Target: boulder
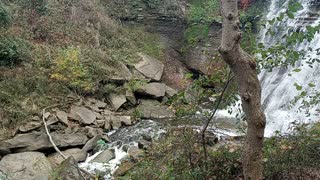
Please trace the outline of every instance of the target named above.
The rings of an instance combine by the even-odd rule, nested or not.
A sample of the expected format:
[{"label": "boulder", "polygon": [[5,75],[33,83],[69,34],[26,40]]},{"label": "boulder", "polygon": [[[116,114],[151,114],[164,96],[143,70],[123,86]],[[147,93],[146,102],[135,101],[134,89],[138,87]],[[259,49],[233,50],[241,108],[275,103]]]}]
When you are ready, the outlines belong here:
[{"label": "boulder", "polygon": [[19,127],[19,131],[24,133],[29,132],[33,130],[37,129],[42,126],[42,125],[41,121],[31,121],[27,123],[26,124]]},{"label": "boulder", "polygon": [[85,180],[82,176],[79,168],[75,159],[72,156],[62,162],[61,165],[56,168],[50,176],[49,180]]},{"label": "boulder", "polygon": [[51,167],[50,163],[47,159],[44,154],[37,152],[23,152],[25,153],[10,154],[3,157],[0,162],[0,172],[2,172],[7,175],[8,179],[13,180],[23,180],[32,179],[37,180],[48,179],[52,168]]},{"label": "boulder", "polygon": [[84,124],[91,124],[96,120],[96,116],[94,112],[84,107],[80,106],[71,106],[70,116],[69,114],[69,116],[73,119],[78,121]]},{"label": "boulder", "polygon": [[114,149],[109,149],[105,150],[99,154],[92,160],[89,162],[105,163],[106,163],[115,158],[115,153]]},{"label": "boulder", "polygon": [[115,94],[113,93],[109,95],[109,100],[111,104],[115,111],[117,111],[127,100],[126,101],[126,96],[122,94]]},{"label": "boulder", "polygon": [[134,64],[134,67],[146,77],[156,81],[160,81],[161,78],[163,73],[164,67],[163,63],[159,61],[156,59],[144,54],[140,53],[139,52],[140,62]]},{"label": "boulder", "polygon": [[139,89],[137,92],[142,94],[151,96],[157,98],[165,96],[166,90],[166,85],[161,83],[150,83],[148,84],[147,84]]},{"label": "boulder", "polygon": [[171,118],[175,117],[175,115],[172,111],[168,109],[168,106],[163,105],[159,102],[155,100],[141,100],[141,102],[137,109],[140,113],[141,114],[141,118],[146,119],[160,119]]},{"label": "boulder", "polygon": [[[87,152],[84,150],[77,148],[72,148],[74,149],[69,149],[61,152],[68,157],[72,156],[75,160],[77,162],[81,162],[85,161],[87,156]],[[49,160],[53,168],[54,168],[61,164],[64,160],[64,158],[58,153],[53,153],[48,156],[48,160]]]},{"label": "boulder", "polygon": [[58,111],[57,110],[56,115],[59,121],[66,125],[67,127],[69,125],[68,120],[68,114],[66,112],[62,111]]},{"label": "boulder", "polygon": [[[50,142],[48,137],[46,134],[37,132],[32,132],[34,133],[20,134],[11,139],[6,140],[0,142],[0,147],[5,147],[7,151],[13,150],[17,152],[31,151],[49,149],[53,148],[51,143]],[[58,147],[72,147],[76,146],[83,145],[88,141],[88,139],[86,135],[82,133],[64,134],[52,133],[51,135],[53,139],[53,140]]]}]

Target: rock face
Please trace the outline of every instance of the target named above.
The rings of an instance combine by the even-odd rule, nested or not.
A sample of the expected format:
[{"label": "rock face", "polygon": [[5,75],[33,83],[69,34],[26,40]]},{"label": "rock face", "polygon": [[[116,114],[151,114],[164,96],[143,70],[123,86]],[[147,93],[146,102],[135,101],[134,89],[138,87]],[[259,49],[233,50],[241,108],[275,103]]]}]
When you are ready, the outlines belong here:
[{"label": "rock face", "polygon": [[115,154],[114,150],[108,149],[106,150],[105,150],[102,152],[96,157],[92,160],[90,162],[106,163],[115,158]]},{"label": "rock face", "polygon": [[[50,143],[49,139],[46,134],[42,133],[29,133],[27,134],[20,134],[11,139],[3,141],[0,142],[0,147],[4,147],[8,151],[20,152],[31,151],[48,149],[52,148],[52,144]],[[51,135],[55,143],[58,147],[70,147],[75,146],[84,145],[88,140],[87,136],[81,133],[68,134],[64,134],[52,133]]]},{"label": "rock face", "polygon": [[0,173],[1,171],[8,176],[8,179],[13,180],[44,180],[49,178],[49,175],[51,171],[51,166],[49,162],[46,158],[44,154],[37,152],[26,152],[22,153],[12,154],[4,156],[0,162]]},{"label": "rock face", "polygon": [[25,132],[23,133],[28,132],[34,130],[40,127],[42,126],[40,125],[42,125],[40,121],[31,121],[26,124],[19,127],[19,131],[21,132]]},{"label": "rock face", "polygon": [[164,67],[163,63],[162,63],[156,59],[144,54],[140,53],[139,54],[140,58],[141,61],[135,64],[134,67],[140,72],[147,77],[153,80],[158,81],[161,79],[163,73]]},{"label": "rock face", "polygon": [[84,180],[84,179],[81,174],[80,170],[75,159],[73,157],[69,157],[69,158],[64,161],[63,161],[61,165],[57,167],[51,175],[49,180],[61,180],[59,179],[66,180]]},{"label": "rock face", "polygon": [[[68,157],[72,156],[75,160],[77,162],[81,162],[85,161],[87,156],[87,152],[78,148],[73,148],[75,149],[69,149],[61,152]],[[53,153],[48,156],[48,160],[49,160],[52,166],[52,167],[56,167],[64,161],[64,158],[58,153]]]},{"label": "rock face", "polygon": [[74,106],[71,107],[70,116],[71,118],[80,122],[84,124],[92,124],[96,119],[96,114],[92,111],[84,107]]},{"label": "rock face", "polygon": [[165,96],[166,90],[166,85],[161,83],[150,83],[142,87],[137,91],[142,94],[151,96],[155,98],[157,98]]},{"label": "rock face", "polygon": [[142,116],[141,118],[148,119],[158,119],[171,118],[175,117],[175,116],[173,112],[169,110],[167,106],[161,105],[161,103],[155,100],[141,100],[141,102],[139,106],[137,108],[139,112],[140,112]]},{"label": "rock face", "polygon": [[109,100],[115,111],[117,111],[127,100],[126,101],[126,96],[122,94],[110,94],[109,96]]}]

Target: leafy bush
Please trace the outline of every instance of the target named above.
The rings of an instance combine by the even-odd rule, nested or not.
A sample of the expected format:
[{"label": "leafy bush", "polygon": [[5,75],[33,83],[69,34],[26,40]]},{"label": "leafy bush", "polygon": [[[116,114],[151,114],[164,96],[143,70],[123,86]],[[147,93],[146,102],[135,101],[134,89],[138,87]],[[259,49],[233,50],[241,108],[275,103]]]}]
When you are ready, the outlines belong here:
[{"label": "leafy bush", "polygon": [[20,64],[23,61],[28,59],[29,49],[29,47],[25,41],[21,39],[8,37],[2,37],[1,35],[0,40],[0,66],[12,66]]},{"label": "leafy bush", "polygon": [[51,75],[51,78],[54,79],[67,83],[71,88],[75,88],[77,90],[83,90],[88,91],[92,89],[93,85],[91,81],[91,77],[87,68],[83,66],[83,65],[80,60],[80,49],[72,47],[68,47],[68,48],[60,51],[58,55],[54,60],[56,64]]}]

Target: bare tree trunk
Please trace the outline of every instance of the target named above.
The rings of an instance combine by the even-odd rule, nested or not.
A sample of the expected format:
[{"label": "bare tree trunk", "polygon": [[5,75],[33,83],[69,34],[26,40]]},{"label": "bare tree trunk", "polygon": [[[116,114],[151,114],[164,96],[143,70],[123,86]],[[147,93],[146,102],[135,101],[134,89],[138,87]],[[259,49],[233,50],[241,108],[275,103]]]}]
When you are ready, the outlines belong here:
[{"label": "bare tree trunk", "polygon": [[261,105],[261,87],[257,75],[256,68],[256,64],[254,60],[251,56],[241,49],[240,45],[241,33],[239,26],[240,25],[238,10],[238,0],[220,0],[221,8],[221,13],[223,20],[223,29],[221,46],[219,50],[225,62],[229,65],[235,76],[238,86],[242,102],[242,108],[246,115],[246,120],[248,125],[247,136],[242,156],[244,178],[247,180],[263,180],[263,146],[265,123],[266,125],[265,117]]}]

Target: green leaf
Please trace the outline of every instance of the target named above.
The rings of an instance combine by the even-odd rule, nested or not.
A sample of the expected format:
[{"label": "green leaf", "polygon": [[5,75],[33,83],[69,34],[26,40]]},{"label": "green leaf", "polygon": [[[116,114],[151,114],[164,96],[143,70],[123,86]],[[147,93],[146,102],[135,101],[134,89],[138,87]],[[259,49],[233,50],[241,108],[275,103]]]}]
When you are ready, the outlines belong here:
[{"label": "green leaf", "polygon": [[293,13],[288,11],[287,14],[290,19],[294,19],[295,17]]},{"label": "green leaf", "polygon": [[316,85],[312,83],[307,84],[310,86],[308,87],[315,87]]},{"label": "green leaf", "polygon": [[302,86],[301,86],[296,83],[294,85],[296,88],[296,90],[301,91],[302,90]]},{"label": "green leaf", "polygon": [[299,68],[297,68],[292,71],[296,72],[300,72],[302,70]]}]

